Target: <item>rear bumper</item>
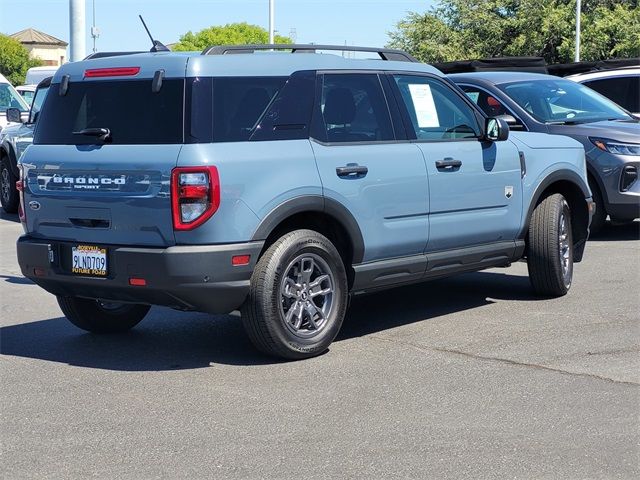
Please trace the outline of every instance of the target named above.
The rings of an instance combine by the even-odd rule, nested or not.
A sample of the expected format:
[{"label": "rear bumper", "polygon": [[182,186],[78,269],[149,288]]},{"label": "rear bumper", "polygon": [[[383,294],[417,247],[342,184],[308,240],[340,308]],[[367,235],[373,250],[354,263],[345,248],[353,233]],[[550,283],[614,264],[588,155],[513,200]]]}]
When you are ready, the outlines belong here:
[{"label": "rear bumper", "polygon": [[[71,275],[65,265],[71,244],[67,242],[58,242],[35,239],[25,235],[19,238],[17,245],[18,260],[22,274],[52,294],[156,305],[162,305],[185,310],[201,311],[211,313],[227,313],[239,308],[244,301],[249,290],[249,281],[254,267],[264,242],[254,242],[235,244],[199,246],[177,246],[165,248],[136,248],[104,245],[108,250],[109,273],[107,278],[84,277]],[[251,255],[249,265],[233,266],[231,258],[236,255]],[[133,286],[128,283],[132,277],[146,280],[146,286]]]}]

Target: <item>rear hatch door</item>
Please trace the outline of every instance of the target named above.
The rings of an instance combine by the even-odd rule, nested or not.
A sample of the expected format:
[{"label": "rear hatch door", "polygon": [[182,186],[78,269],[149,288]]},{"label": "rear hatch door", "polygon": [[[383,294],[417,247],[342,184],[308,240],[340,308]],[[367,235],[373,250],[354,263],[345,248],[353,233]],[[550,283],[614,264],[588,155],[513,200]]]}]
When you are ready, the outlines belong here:
[{"label": "rear hatch door", "polygon": [[[153,78],[170,57],[161,64],[153,56],[144,68],[137,68],[135,56],[121,58],[118,70],[113,70],[113,59],[104,67],[106,74],[101,76],[99,61],[81,62],[59,72],[54,79],[40,114],[34,137],[34,143],[23,155],[25,206],[27,230],[33,237],[86,243],[140,246],[166,246],[175,244],[171,214],[170,181],[171,170],[175,167],[183,142],[184,66],[187,59],[179,58],[182,66],[169,63],[169,74],[173,70],[174,79],[165,71],[160,89],[154,88]],[[65,90],[65,73],[70,76]],[[88,70],[99,71],[87,76]]]}]

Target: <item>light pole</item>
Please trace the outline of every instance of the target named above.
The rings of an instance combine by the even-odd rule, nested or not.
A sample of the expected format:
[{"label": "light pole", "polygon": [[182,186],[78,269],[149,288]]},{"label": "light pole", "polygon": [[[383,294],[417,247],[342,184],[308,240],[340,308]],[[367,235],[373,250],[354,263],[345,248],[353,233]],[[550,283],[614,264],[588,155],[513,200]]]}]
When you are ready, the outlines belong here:
[{"label": "light pole", "polygon": [[72,62],[82,60],[86,55],[86,32],[85,23],[86,19],[85,12],[85,0],[69,0],[70,34],[70,59]]},{"label": "light pole", "polygon": [[269,44],[273,44],[274,42],[274,0],[269,0]]},{"label": "light pole", "polygon": [[581,4],[581,0],[576,0],[576,20],[575,43],[575,62],[580,62],[580,22]]}]

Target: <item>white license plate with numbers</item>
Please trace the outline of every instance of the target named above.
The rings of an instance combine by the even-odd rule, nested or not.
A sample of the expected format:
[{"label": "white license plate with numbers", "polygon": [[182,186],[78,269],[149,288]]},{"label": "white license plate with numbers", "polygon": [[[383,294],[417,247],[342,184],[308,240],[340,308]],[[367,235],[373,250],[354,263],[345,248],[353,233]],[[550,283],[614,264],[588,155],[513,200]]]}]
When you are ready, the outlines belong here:
[{"label": "white license plate with numbers", "polygon": [[72,273],[80,275],[103,276],[107,276],[107,250],[98,246],[86,245],[78,245],[72,247],[71,266]]}]

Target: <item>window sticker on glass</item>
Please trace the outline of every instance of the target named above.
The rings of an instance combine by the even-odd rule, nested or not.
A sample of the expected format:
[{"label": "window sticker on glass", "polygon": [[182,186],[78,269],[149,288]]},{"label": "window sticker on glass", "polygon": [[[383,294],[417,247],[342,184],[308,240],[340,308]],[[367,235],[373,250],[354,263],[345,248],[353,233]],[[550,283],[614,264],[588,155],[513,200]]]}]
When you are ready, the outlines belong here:
[{"label": "window sticker on glass", "polygon": [[426,84],[409,84],[409,88],[414,106],[419,128],[425,128],[438,127],[440,126],[437,113],[430,86]]}]

